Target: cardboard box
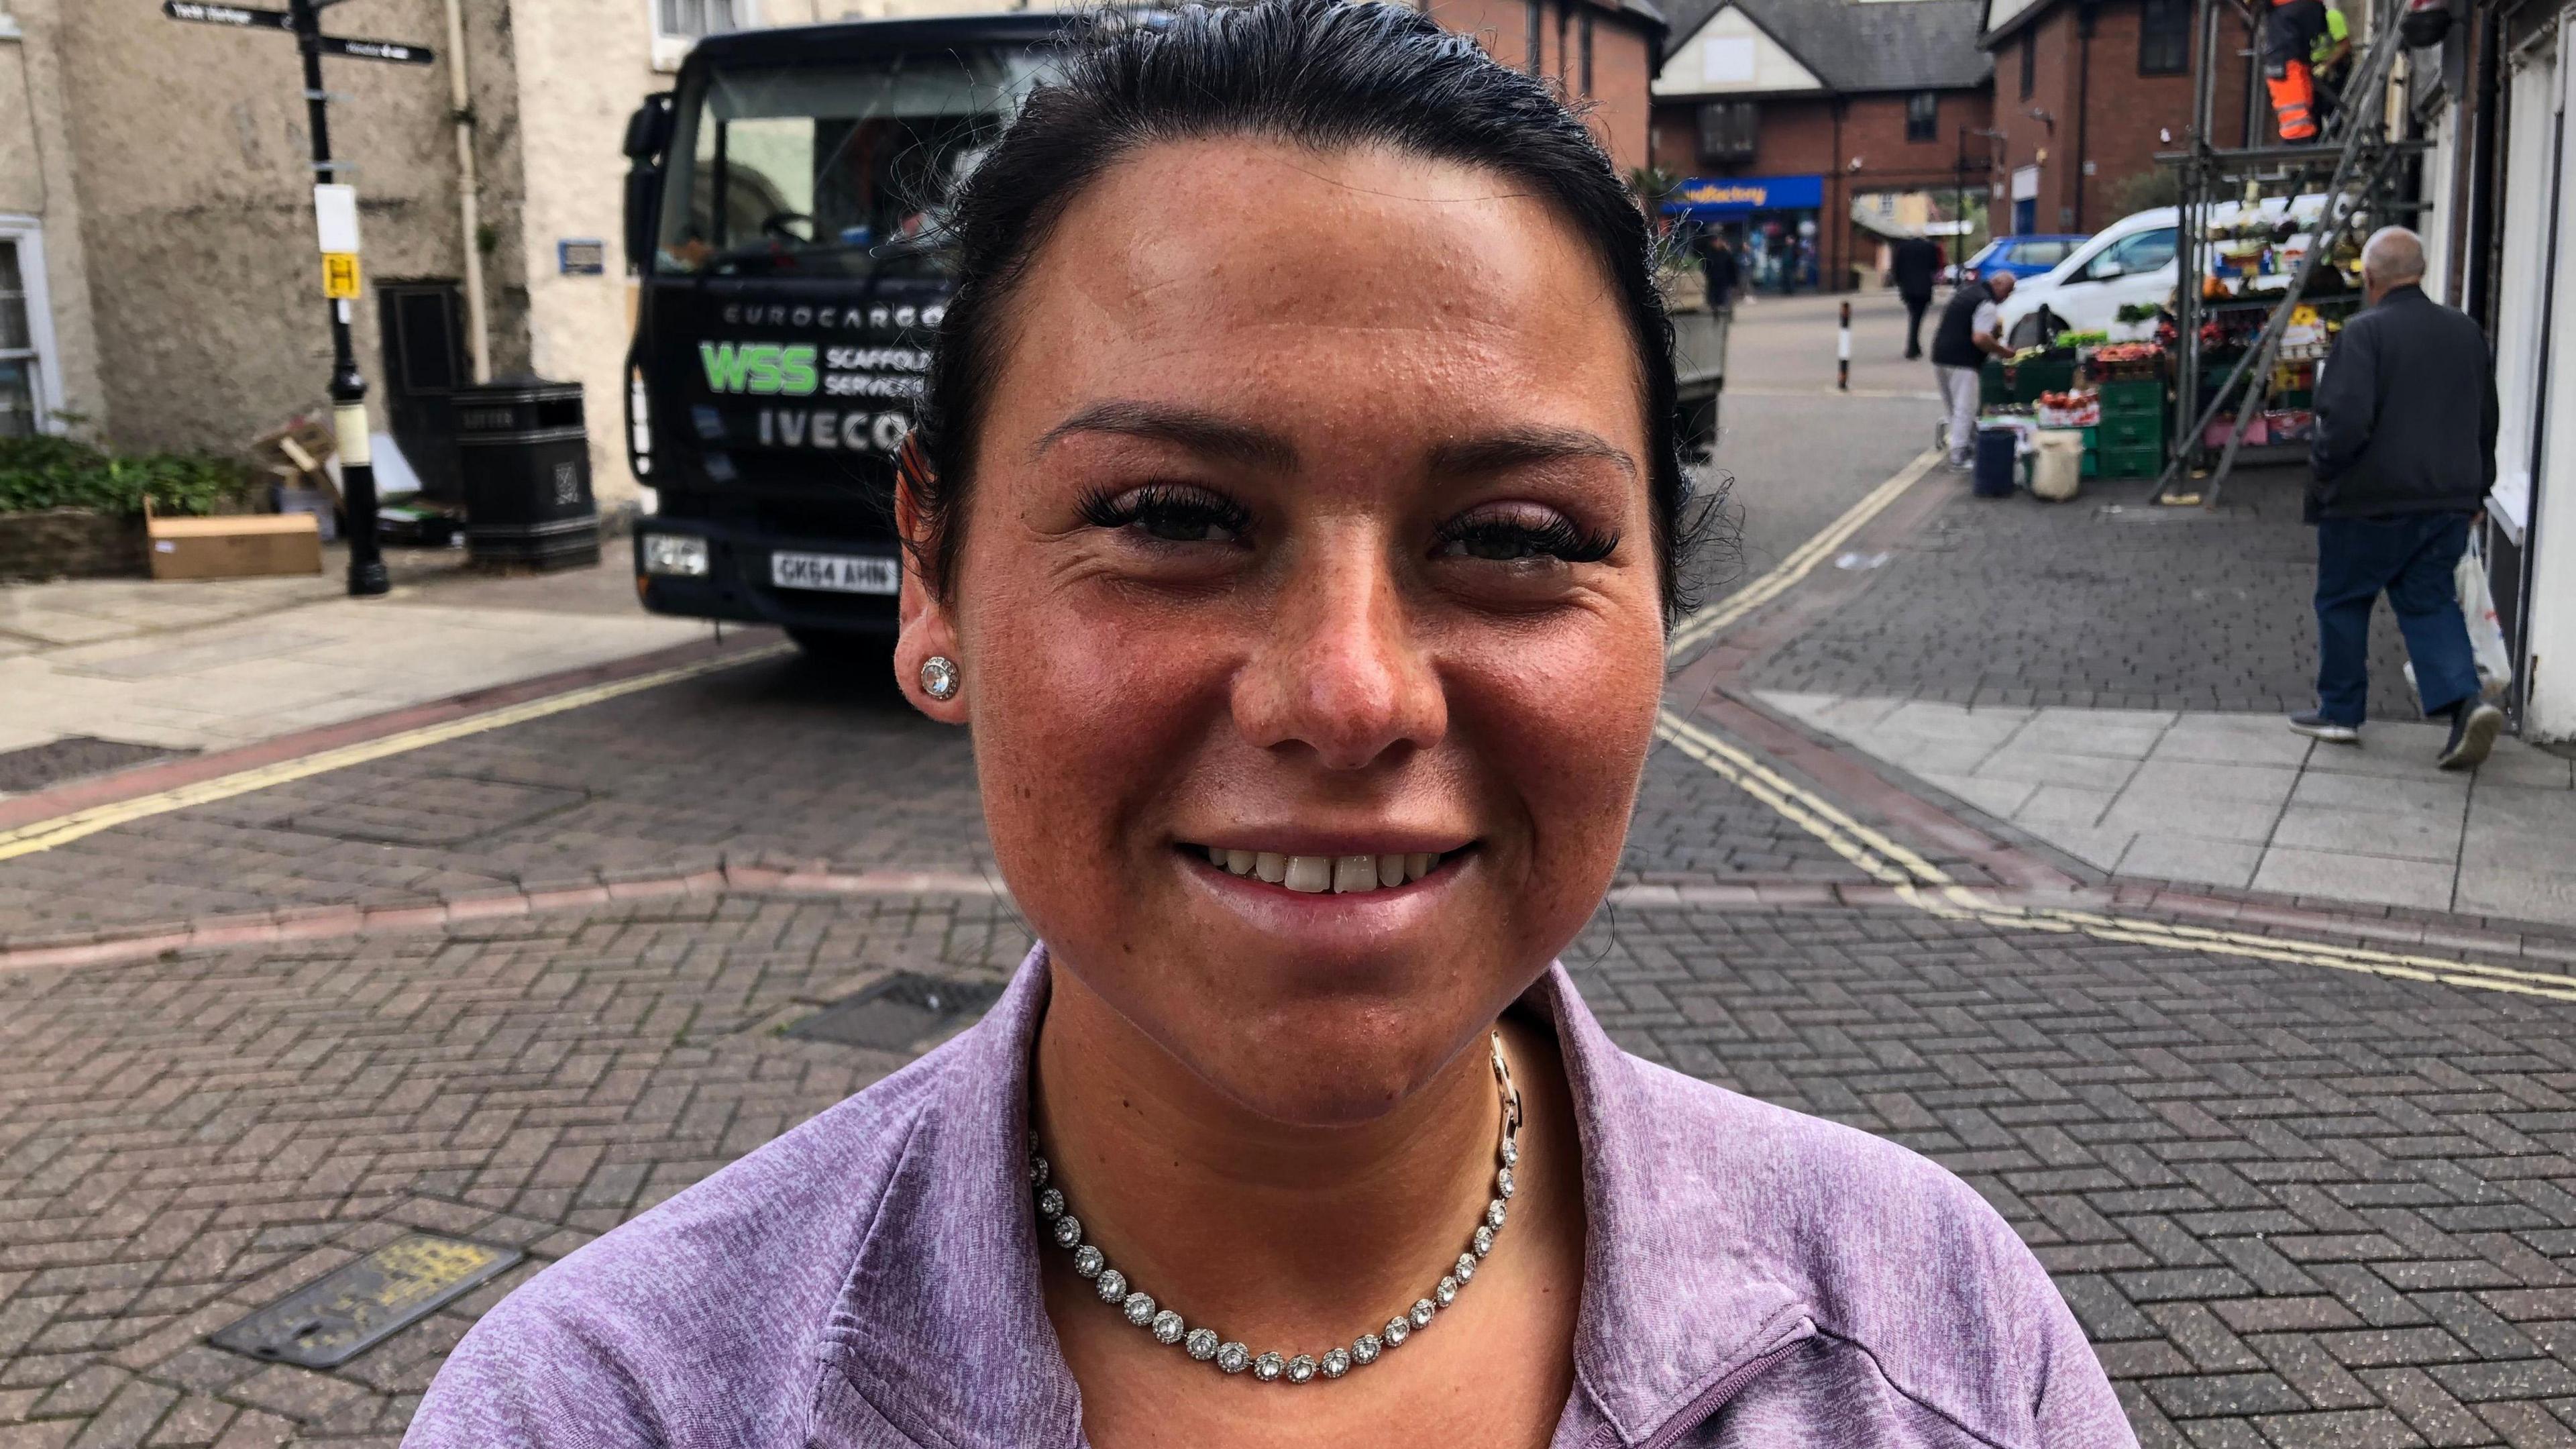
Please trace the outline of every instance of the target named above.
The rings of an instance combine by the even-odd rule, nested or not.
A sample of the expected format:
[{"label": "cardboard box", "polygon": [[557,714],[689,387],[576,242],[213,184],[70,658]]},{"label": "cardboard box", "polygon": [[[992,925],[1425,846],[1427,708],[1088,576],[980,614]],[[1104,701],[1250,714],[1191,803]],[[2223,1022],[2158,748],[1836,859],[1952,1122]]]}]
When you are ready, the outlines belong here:
[{"label": "cardboard box", "polygon": [[155,580],[208,579],[322,573],[321,541],[315,516],[307,513],[147,519],[148,555]]}]

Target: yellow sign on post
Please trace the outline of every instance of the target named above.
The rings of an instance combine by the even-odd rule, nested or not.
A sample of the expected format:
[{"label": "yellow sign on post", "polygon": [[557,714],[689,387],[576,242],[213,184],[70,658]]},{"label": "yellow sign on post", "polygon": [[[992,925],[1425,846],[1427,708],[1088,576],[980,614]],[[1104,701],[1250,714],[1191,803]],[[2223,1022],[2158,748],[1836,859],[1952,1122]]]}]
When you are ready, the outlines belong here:
[{"label": "yellow sign on post", "polygon": [[322,254],[324,284],[326,298],[336,300],[354,300],[360,296],[360,263],[358,254],[351,252],[326,252]]}]

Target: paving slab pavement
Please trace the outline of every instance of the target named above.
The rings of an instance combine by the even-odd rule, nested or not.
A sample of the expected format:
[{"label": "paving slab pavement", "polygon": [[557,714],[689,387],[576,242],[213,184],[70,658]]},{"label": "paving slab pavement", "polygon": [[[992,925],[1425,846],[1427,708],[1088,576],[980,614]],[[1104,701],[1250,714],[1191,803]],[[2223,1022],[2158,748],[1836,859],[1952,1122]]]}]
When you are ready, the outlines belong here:
[{"label": "paving slab pavement", "polygon": [[2321,743],[2290,732],[2279,717],[2186,711],[2113,711],[1769,692],[1761,701],[2107,873],[2310,897],[2576,924],[2576,762],[2569,753],[2502,738],[2488,764],[2474,772],[2443,773],[2431,766],[2446,727],[2422,723],[2371,723],[2359,747]]},{"label": "paving slab pavement", "polygon": [[400,586],[384,599],[349,599],[334,568],[319,577],[173,582],[114,579],[0,586],[0,755],[76,738],[121,742],[170,753],[216,750],[541,675],[644,653],[708,636],[704,622],[647,615],[634,601],[623,556],[613,540],[601,566],[534,577],[476,576],[450,551],[401,551],[391,561]]}]

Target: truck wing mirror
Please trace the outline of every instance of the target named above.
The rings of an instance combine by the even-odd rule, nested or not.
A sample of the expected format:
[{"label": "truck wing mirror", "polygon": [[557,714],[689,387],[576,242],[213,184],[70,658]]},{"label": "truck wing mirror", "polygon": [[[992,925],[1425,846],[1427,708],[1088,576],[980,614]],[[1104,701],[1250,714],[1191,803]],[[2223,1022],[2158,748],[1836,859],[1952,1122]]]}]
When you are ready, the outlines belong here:
[{"label": "truck wing mirror", "polygon": [[631,162],[625,185],[623,225],[624,252],[629,268],[638,275],[649,271],[654,248],[655,220],[662,180],[661,157],[672,137],[673,96],[666,92],[649,97],[630,119],[623,147]]},{"label": "truck wing mirror", "polygon": [[660,155],[669,142],[673,115],[673,96],[669,91],[647,96],[645,102],[630,117],[623,144],[623,154],[631,160],[649,160]]}]

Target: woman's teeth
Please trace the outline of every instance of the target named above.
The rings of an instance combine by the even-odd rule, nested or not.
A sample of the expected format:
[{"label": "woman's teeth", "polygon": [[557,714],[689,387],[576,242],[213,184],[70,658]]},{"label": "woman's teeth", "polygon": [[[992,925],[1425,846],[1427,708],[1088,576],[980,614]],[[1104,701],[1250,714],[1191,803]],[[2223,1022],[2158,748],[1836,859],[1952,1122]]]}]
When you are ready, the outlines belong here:
[{"label": "woman's teeth", "polygon": [[1338,856],[1307,856],[1205,847],[1210,862],[1232,874],[1254,878],[1304,893],[1356,893],[1392,887],[1423,878],[1445,857],[1430,853]]}]

